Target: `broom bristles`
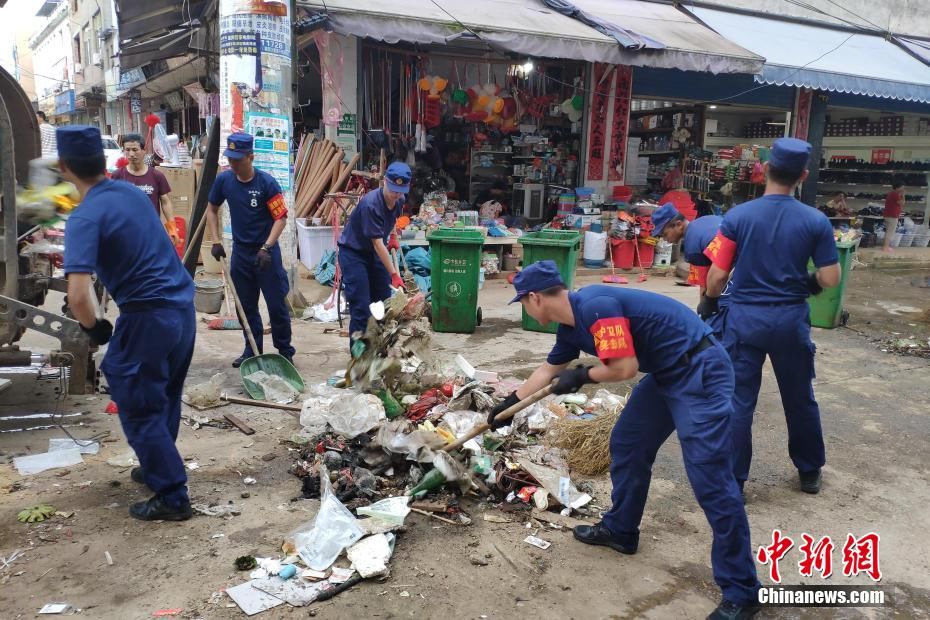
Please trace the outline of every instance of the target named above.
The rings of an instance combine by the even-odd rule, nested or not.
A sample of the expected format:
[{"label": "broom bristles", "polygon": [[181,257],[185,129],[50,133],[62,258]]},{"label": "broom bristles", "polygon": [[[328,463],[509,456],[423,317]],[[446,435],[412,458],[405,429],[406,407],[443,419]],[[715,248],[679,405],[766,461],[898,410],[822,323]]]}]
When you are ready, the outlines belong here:
[{"label": "broom bristles", "polygon": [[555,420],[546,436],[548,445],[565,450],[567,454],[566,462],[572,470],[584,475],[594,476],[608,472],[611,463],[610,446],[610,434],[618,419],[625,403],[625,398],[623,403],[613,411],[599,415],[589,420],[573,420],[569,419]]}]

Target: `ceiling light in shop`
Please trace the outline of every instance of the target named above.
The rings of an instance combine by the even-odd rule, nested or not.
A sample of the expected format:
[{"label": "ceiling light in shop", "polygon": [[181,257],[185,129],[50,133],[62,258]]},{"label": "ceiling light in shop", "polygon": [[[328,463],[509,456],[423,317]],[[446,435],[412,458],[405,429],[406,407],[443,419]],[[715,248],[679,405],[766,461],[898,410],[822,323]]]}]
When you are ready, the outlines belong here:
[{"label": "ceiling light in shop", "polygon": [[713,104],[708,106],[708,109],[714,110],[718,108],[718,106]]},{"label": "ceiling light in shop", "polygon": [[532,61],[528,60],[522,66],[523,71],[528,74],[528,73],[532,72],[534,68],[534,64]]}]

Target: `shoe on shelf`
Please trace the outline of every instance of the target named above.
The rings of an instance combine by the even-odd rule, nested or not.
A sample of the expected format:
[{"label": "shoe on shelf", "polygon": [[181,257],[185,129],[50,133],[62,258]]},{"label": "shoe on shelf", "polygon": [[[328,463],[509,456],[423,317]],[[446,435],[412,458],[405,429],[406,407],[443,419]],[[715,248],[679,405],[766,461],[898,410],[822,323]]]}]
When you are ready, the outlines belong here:
[{"label": "shoe on shelf", "polygon": [[159,520],[172,521],[183,521],[191,518],[193,513],[190,504],[187,503],[179,507],[172,507],[167,504],[158,496],[154,496],[148,500],[132,504],[129,509],[130,515],[137,519],[147,521],[155,521]]},{"label": "shoe on shelf", "polygon": [[748,620],[761,610],[761,605],[757,603],[752,603],[744,605],[739,605],[724,599],[720,604],[711,614],[707,616],[707,620]]},{"label": "shoe on shelf", "polygon": [[631,555],[637,552],[638,544],[638,534],[616,536],[604,525],[600,522],[590,526],[586,525],[576,526],[573,531],[574,537],[578,540],[586,544],[605,546],[609,547],[621,553]]},{"label": "shoe on shelf", "polygon": [[801,490],[806,493],[813,494],[817,494],[821,490],[822,480],[821,470],[819,467],[818,469],[810,472],[799,472],[800,484]]}]

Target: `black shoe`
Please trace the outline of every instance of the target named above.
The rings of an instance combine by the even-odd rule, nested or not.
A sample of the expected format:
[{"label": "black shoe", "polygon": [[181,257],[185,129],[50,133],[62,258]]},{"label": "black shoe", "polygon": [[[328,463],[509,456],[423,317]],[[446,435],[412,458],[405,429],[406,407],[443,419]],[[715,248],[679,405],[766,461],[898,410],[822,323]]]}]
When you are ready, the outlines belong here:
[{"label": "black shoe", "polygon": [[745,605],[739,605],[726,600],[723,600],[720,604],[711,614],[707,616],[707,620],[748,620],[761,610],[761,605],[757,603],[753,603]]},{"label": "black shoe", "polygon": [[232,367],[235,368],[239,368],[244,361],[250,358],[247,356],[243,354],[232,362]]},{"label": "black shoe", "polygon": [[132,481],[141,484],[145,484],[144,473],[142,467],[133,467],[130,473]]},{"label": "black shoe", "polygon": [[135,518],[140,520],[149,521],[164,520],[169,521],[182,521],[191,518],[193,513],[190,504],[188,503],[176,508],[170,506],[163,502],[157,495],[146,501],[135,503],[130,506],[129,511],[130,515]]},{"label": "black shoe", "polygon": [[621,553],[631,555],[636,553],[638,546],[638,534],[634,534],[621,536],[616,536],[605,526],[599,522],[591,526],[584,525],[576,526],[573,530],[574,537],[578,540],[586,544],[607,546]]},{"label": "black shoe", "polygon": [[292,353],[288,355],[286,354],[281,354],[281,356],[285,358],[292,366],[295,353]]},{"label": "black shoe", "polygon": [[801,490],[806,493],[813,494],[817,494],[821,489],[822,477],[820,468],[810,472],[799,472],[800,484]]}]

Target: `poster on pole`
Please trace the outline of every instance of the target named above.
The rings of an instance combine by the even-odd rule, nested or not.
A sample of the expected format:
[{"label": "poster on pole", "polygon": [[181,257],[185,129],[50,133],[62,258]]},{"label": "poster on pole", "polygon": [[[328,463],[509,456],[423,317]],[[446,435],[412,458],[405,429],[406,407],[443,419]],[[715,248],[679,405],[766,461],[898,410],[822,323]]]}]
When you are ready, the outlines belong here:
[{"label": "poster on pole", "polygon": [[287,116],[251,112],[247,114],[246,131],[254,136],[254,166],[270,174],[276,179],[283,190],[287,191],[290,187],[290,162],[289,155],[290,123]]}]

